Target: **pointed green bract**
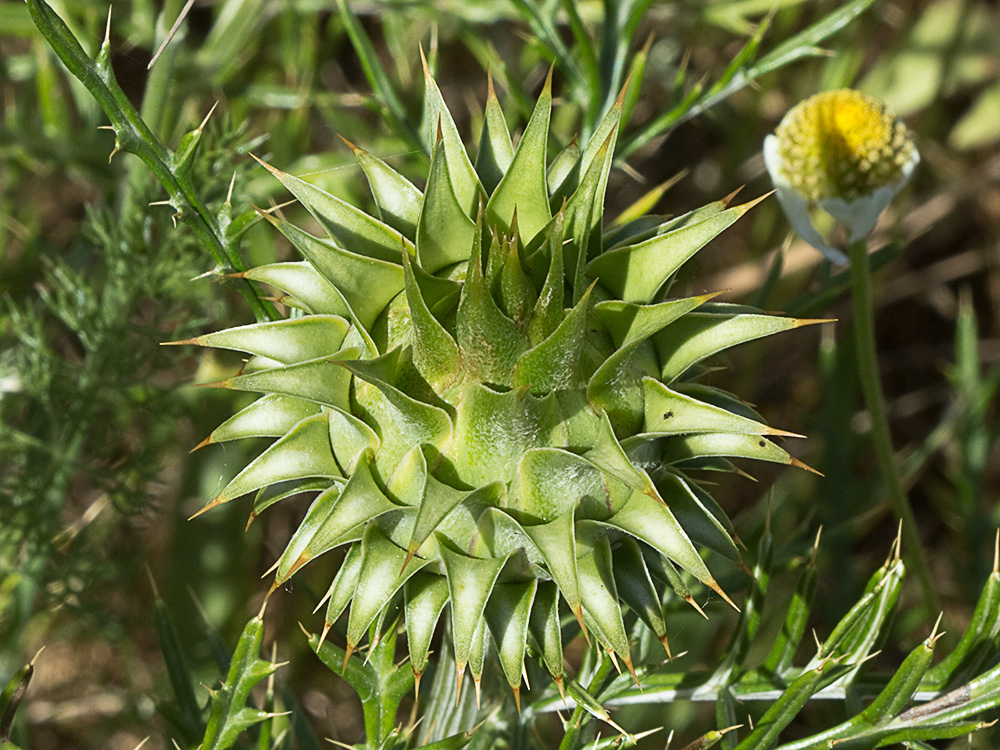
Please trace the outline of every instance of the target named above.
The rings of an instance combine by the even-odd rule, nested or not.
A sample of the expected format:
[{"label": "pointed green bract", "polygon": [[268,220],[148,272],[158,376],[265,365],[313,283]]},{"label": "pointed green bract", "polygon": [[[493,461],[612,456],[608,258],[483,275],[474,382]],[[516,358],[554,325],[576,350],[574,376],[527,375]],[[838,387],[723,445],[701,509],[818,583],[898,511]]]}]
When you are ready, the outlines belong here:
[{"label": "pointed green bract", "polygon": [[374,523],[367,527],[362,544],[362,557],[357,585],[351,603],[347,632],[348,647],[352,648],[360,643],[369,626],[384,609],[393,596],[409,578],[427,564],[427,560],[414,560],[404,569],[405,553],[387,537]]},{"label": "pointed green bract", "polygon": [[406,300],[412,316],[414,362],[428,382],[438,393],[446,390],[459,376],[462,363],[460,350],[454,339],[444,326],[434,317],[427,304],[412,269],[412,263],[408,255],[403,253],[403,264],[405,279]]},{"label": "pointed green bract", "polygon": [[393,262],[357,254],[343,249],[328,241],[317,238],[286,222],[271,218],[271,221],[309,261],[340,293],[365,328],[370,328],[376,318],[404,287],[402,267],[393,261],[399,257],[399,245],[392,254]]},{"label": "pointed green bract", "polygon": [[509,131],[499,102],[494,91],[492,77],[489,77],[488,92],[483,122],[483,127],[476,156],[475,169],[481,180],[484,188],[491,196],[508,170],[514,157],[514,151]]},{"label": "pointed green bract", "polygon": [[492,225],[509,229],[515,214],[522,241],[527,244],[548,222],[551,217],[548,199],[545,170],[551,99],[551,71],[512,159],[501,180],[493,192],[487,205],[487,215]]},{"label": "pointed green bract", "polygon": [[488,601],[486,609],[486,620],[497,646],[500,662],[508,682],[512,688],[517,688],[521,681],[526,645],[529,618],[538,580],[533,579],[523,583],[500,583],[495,586],[493,594]]},{"label": "pointed green bract", "polygon": [[430,273],[435,273],[469,257],[469,253],[476,233],[475,223],[456,195],[449,162],[444,144],[440,142],[434,150],[416,233],[417,258],[421,266]]},{"label": "pointed green bract", "polygon": [[339,363],[346,358],[357,355],[357,350],[342,350],[333,357],[265,369],[234,377],[219,384],[225,388],[289,396],[345,409],[349,408],[350,375]]},{"label": "pointed green bract", "polygon": [[308,477],[340,477],[341,473],[331,450],[329,440],[329,426],[325,415],[321,414],[303,420],[250,464],[234,478],[212,502],[216,504],[224,503],[278,481]]},{"label": "pointed green bract", "polygon": [[682,374],[692,365],[714,354],[738,344],[819,321],[808,321],[762,315],[740,313],[736,314],[695,312],[684,317],[654,336],[654,340],[661,362],[661,378],[664,383],[669,383]]},{"label": "pointed green bract", "polygon": [[424,117],[424,139],[429,151],[434,151],[440,141],[451,167],[450,183],[459,206],[467,215],[472,215],[481,194],[479,178],[469,158],[451,114],[429,69],[421,51],[425,84]]},{"label": "pointed green bract", "polygon": [[387,165],[385,162],[353,144],[349,144],[367,178],[382,219],[388,225],[407,237],[413,237],[419,218],[423,196],[411,182]]},{"label": "pointed green bract", "polygon": [[428,663],[428,657],[432,638],[442,611],[449,599],[447,579],[443,576],[420,572],[407,580],[404,586],[406,604],[405,611],[405,620],[411,664],[416,675],[422,674]]},{"label": "pointed green bract", "polygon": [[653,582],[637,542],[631,539],[625,539],[614,552],[613,571],[617,591],[622,600],[628,605],[667,648],[667,630],[661,598]]},{"label": "pointed green bract", "polygon": [[313,215],[326,230],[333,241],[339,246],[360,255],[376,259],[391,260],[395,258],[401,246],[411,244],[399,232],[350,204],[299,178],[264,164]]},{"label": "pointed green bract", "polygon": [[311,263],[302,261],[271,264],[254,268],[242,273],[242,277],[272,285],[292,296],[305,310],[314,314],[331,314],[343,317],[350,317],[349,309],[340,291],[322,276]]},{"label": "pointed green bract", "polygon": [[619,247],[596,258],[587,266],[587,273],[617,297],[627,302],[647,304],[653,301],[661,288],[680,266],[711,240],[738,220],[756,202],[751,202],[728,210],[689,226],[682,227],[637,244]]},{"label": "pointed green bract", "polygon": [[266,357],[287,364],[334,355],[340,348],[350,324],[343,317],[326,315],[312,315],[301,318],[254,324],[205,335],[184,343],[195,343],[199,345],[236,350]]},{"label": "pointed green bract", "polygon": [[538,394],[578,387],[582,380],[580,360],[586,334],[587,313],[590,297],[589,290],[567,315],[552,334],[536,346],[522,354],[514,365],[512,383],[513,387],[525,387]]},{"label": "pointed green bract", "polygon": [[282,395],[272,394],[260,398],[227,420],[210,434],[204,443],[215,443],[250,437],[282,437],[303,419],[318,414],[322,408],[316,403]]},{"label": "pointed green bract", "polygon": [[629,643],[626,635],[612,569],[610,544],[604,535],[598,537],[597,542],[592,550],[577,559],[582,603],[585,614],[602,637],[608,647],[621,657],[627,664],[631,664]]},{"label": "pointed green bract", "polygon": [[304,257],[304,262],[272,264],[243,275],[278,287],[295,313],[289,319],[211,333],[186,343],[238,349],[251,355],[241,372],[218,385],[262,394],[259,400],[222,424],[205,442],[264,436],[278,438],[205,508],[256,492],[251,519],[272,504],[307,492],[312,499],[274,567],[277,586],[310,562],[339,548],[345,556],[326,595],[325,638],[336,620],[347,614],[345,665],[363,639],[393,639],[402,616],[415,676],[428,669],[433,639],[444,629],[460,676],[468,665],[477,687],[486,669],[499,665],[517,700],[527,660],[536,659],[562,687],[565,616],[571,612],[580,630],[632,670],[628,627],[637,620],[667,646],[662,587],[693,602],[682,573],[727,598],[708,567],[716,556],[742,566],[734,530],[716,502],[687,475],[700,468],[736,470],[729,460],[754,459],[803,466],[769,437],[787,437],[734,396],[698,382],[699,363],[731,346],[809,323],[713,301],[711,293],[683,299],[663,299],[678,267],[747,211],[754,202],[727,209],[725,198],[672,219],[634,215],[603,233],[605,197],[624,105],[619,97],[587,143],[571,142],[548,162],[553,87],[547,81],[516,147],[490,83],[476,159],[471,160],[427,65],[423,136],[431,159],[423,191],[365,150],[348,143],[367,177],[379,214],[372,217],[300,179],[268,167],[315,216],[328,236],[319,238],[268,213],[266,217]]},{"label": "pointed green bract", "polygon": [[454,552],[445,545],[441,545],[442,558],[447,575],[450,594],[454,647],[456,663],[461,667],[468,663],[473,649],[473,639],[494,586],[506,559],[476,559]]}]

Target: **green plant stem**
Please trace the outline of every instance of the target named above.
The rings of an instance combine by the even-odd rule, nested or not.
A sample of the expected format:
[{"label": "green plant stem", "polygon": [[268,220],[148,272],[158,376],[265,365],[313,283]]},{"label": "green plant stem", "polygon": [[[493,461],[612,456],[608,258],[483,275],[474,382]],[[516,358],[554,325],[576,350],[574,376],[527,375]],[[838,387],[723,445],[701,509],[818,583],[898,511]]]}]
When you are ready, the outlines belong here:
[{"label": "green plant stem", "polygon": [[881,386],[874,329],[874,308],[872,280],[866,239],[851,242],[849,250],[852,289],[853,325],[858,373],[866,405],[870,415],[872,440],[879,466],[894,512],[902,524],[903,556],[905,562],[916,573],[929,615],[933,617],[940,609],[914,516],[897,469],[885,401]]},{"label": "green plant stem", "polygon": [[[184,169],[175,162],[175,156],[156,137],[120,88],[111,69],[109,41],[106,37],[95,63],[83,49],[64,21],[42,0],[27,0],[30,15],[37,28],[72,74],[82,82],[107,115],[116,137],[116,149],[130,153],[142,160],[167,192],[178,217],[187,224],[211,255],[221,273],[245,270],[234,243],[226,235],[216,218],[201,201]],[[274,320],[279,317],[272,303],[261,296],[255,284],[240,278],[235,285],[246,300],[258,321]]]},{"label": "green plant stem", "polygon": [[[558,750],[573,750],[582,746],[580,734],[585,711],[584,705],[578,700],[571,718],[565,725],[565,733]],[[599,662],[588,685],[588,691],[591,696],[599,693],[601,688],[611,673],[612,664],[610,659],[597,651]]]}]

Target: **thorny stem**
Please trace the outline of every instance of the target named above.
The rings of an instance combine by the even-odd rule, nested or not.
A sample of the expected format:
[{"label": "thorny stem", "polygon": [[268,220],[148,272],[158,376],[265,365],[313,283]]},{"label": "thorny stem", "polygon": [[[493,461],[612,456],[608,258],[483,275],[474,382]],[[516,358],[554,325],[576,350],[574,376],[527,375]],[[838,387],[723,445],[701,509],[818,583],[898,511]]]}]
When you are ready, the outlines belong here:
[{"label": "thorny stem", "polygon": [[[566,724],[564,736],[558,750],[569,750],[580,747],[578,737],[585,709],[582,704],[578,702],[575,707],[572,716]],[[598,652],[600,661],[587,688],[592,695],[599,693],[600,688],[611,672],[612,666],[611,659],[602,655]]]},{"label": "thorny stem", "polygon": [[[107,37],[96,62],[85,52],[66,24],[44,0],[27,0],[29,13],[35,25],[72,74],[80,80],[108,116],[116,138],[116,149],[131,153],[143,161],[170,196],[170,203],[213,258],[220,272],[244,269],[234,241],[227,237],[217,218],[210,213],[197,194],[188,176],[174,164],[174,155],[157,138],[118,85],[110,65]],[[246,300],[258,321],[273,320],[279,317],[272,303],[261,296],[255,285],[246,280],[238,280],[236,287]]]},{"label": "thorny stem", "polygon": [[885,400],[881,385],[874,330],[874,307],[871,272],[866,238],[850,243],[849,249],[852,290],[853,324],[858,373],[866,405],[870,415],[872,440],[881,473],[895,514],[902,524],[904,562],[916,573],[922,590],[925,605],[931,617],[941,609],[934,588],[912,509],[904,490],[895,460]]}]

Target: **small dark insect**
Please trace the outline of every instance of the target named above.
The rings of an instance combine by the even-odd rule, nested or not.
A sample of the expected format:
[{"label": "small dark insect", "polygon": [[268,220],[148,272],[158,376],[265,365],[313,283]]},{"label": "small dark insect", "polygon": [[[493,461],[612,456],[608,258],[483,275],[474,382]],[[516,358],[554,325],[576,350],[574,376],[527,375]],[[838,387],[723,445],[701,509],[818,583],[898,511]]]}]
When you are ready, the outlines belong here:
[{"label": "small dark insect", "polygon": [[766,441],[762,439],[759,441],[759,445],[762,449],[763,448],[766,446]]},{"label": "small dark insect", "polygon": [[663,419],[668,419],[674,416],[672,411],[668,411],[663,414]]}]

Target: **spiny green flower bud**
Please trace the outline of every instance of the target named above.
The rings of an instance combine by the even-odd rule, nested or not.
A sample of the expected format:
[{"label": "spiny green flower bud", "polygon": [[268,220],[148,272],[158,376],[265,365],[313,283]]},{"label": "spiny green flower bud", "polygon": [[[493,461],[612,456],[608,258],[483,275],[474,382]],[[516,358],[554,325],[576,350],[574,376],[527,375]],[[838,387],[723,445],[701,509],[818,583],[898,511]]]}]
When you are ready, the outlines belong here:
[{"label": "spiny green flower bud", "polygon": [[906,183],[920,158],[909,131],[881,101],[853,90],[846,89],[821,93],[809,98],[789,111],[774,134],[765,138],[764,151],[765,163],[777,189],[779,201],[796,231],[834,262],[844,264],[847,260],[843,253],[826,245],[812,224],[808,212],[810,204],[818,205],[846,226],[851,243],[864,238],[873,230],[879,216],[891,200]]}]

